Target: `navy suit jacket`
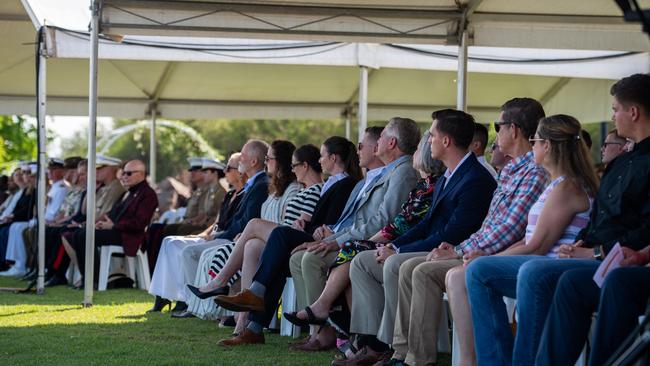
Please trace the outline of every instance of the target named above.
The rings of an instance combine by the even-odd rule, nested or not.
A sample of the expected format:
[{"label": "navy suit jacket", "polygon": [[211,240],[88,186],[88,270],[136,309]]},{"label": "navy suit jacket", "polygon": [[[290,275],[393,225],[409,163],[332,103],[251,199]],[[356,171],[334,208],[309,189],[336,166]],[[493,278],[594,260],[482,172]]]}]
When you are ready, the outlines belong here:
[{"label": "navy suit jacket", "polygon": [[489,209],[493,193],[497,186],[495,180],[490,174],[478,161],[472,153],[457,169],[444,189],[443,185],[446,179],[439,179],[436,185],[432,203],[425,217],[416,225],[392,242],[399,249],[399,253],[429,251],[439,246],[441,242],[447,242],[453,245],[457,245],[479,229]]},{"label": "navy suit jacket", "polygon": [[268,197],[268,178],[266,174],[261,174],[256,177],[255,180],[249,190],[244,195],[227,229],[216,236],[216,238],[219,238],[231,240],[244,229],[248,222],[255,218],[259,218],[261,214],[261,206]]}]

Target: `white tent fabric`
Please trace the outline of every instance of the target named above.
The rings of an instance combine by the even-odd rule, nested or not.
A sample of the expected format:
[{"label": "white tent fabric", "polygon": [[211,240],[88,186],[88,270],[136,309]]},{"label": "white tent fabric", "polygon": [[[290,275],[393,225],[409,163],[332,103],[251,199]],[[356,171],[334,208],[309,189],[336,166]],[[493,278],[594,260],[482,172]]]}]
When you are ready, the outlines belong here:
[{"label": "white tent fabric", "polygon": [[[347,43],[196,38],[186,39],[164,37],[126,36],[121,43],[106,39],[101,42],[99,72],[99,115],[128,118],[142,118],[148,115],[151,101],[156,101],[158,114],[166,118],[303,118],[326,119],[339,118],[348,108],[355,112],[358,83],[358,66],[370,67],[369,92],[369,120],[381,120],[393,115],[409,116],[426,122],[432,110],[455,105],[456,89],[457,47],[428,45]],[[609,87],[614,79],[636,72],[647,72],[650,68],[648,53],[629,53],[617,51],[591,51],[469,47],[468,108],[481,121],[495,119],[499,105],[511,97],[525,95],[541,99],[550,111],[571,113],[587,123],[609,119]],[[56,28],[48,28],[48,115],[87,115],[87,77],[85,73],[89,48],[87,34]],[[6,20],[0,21],[0,48],[11,50],[0,62],[0,113],[33,113],[34,97],[33,41],[35,28],[25,20]],[[597,94],[598,98],[584,98],[584,93]]]},{"label": "white tent fabric", "polygon": [[[469,33],[470,45],[496,47],[528,47],[558,49],[616,50],[647,51],[648,39],[641,33],[639,24],[625,23],[621,17],[621,11],[613,0],[406,0],[399,1],[377,0],[252,0],[244,1],[228,0],[102,0],[100,31],[105,34],[139,35],[165,35],[238,37],[274,39],[298,39],[385,43],[391,42],[458,45],[465,27]],[[640,5],[648,5],[648,0],[641,0]]]}]

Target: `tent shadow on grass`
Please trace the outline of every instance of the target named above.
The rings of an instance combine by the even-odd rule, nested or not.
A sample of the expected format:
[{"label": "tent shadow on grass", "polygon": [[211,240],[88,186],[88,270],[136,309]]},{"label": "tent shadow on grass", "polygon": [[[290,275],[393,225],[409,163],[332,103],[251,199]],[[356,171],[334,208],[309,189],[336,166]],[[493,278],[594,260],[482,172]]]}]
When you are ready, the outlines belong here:
[{"label": "tent shadow on grass", "polygon": [[[215,322],[197,319],[172,319],[167,311],[160,313],[145,313],[152,305],[152,296],[144,291],[132,289],[112,290],[94,294],[94,307],[84,308],[80,305],[84,293],[62,286],[47,289],[44,295],[33,295],[0,293],[0,351],[2,364],[17,365],[49,364],[56,365],[196,365],[329,365],[334,356],[334,351],[314,353],[290,351],[287,345],[293,339],[270,333],[266,333],[266,344],[227,348],[217,346],[218,340],[229,337],[234,328],[218,328]],[[20,286],[22,282],[14,279],[0,278],[0,286]],[[450,355],[440,355],[439,365],[449,365]]]}]

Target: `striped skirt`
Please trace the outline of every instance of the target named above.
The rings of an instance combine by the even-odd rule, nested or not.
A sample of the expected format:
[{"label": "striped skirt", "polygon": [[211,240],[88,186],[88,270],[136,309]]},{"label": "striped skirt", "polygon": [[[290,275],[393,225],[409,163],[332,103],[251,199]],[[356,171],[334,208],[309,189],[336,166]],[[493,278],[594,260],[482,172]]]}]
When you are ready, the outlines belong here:
[{"label": "striped skirt", "polygon": [[[203,252],[200,258],[195,281],[194,286],[200,287],[214,279],[224,266],[233,250],[235,243],[230,242],[226,244],[211,248]],[[202,300],[192,294],[187,297],[188,310],[196,316],[202,319],[215,320],[222,316],[231,315],[232,313],[218,307],[214,302],[212,298]],[[227,283],[232,286],[241,276],[240,270]]]}]

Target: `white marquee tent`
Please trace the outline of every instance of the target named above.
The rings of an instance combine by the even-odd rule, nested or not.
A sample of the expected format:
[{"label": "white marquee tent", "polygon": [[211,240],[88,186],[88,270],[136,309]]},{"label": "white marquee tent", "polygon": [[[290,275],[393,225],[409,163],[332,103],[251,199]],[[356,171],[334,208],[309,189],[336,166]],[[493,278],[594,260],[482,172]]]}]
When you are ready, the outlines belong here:
[{"label": "white marquee tent", "polygon": [[[163,116],[169,118],[318,118],[358,117],[361,129],[368,118],[382,120],[397,114],[425,121],[433,109],[444,107],[465,107],[482,121],[495,119],[499,105],[511,97],[525,95],[540,99],[549,113],[569,113],[588,123],[609,119],[609,87],[614,79],[636,72],[648,72],[650,44],[637,23],[625,23],[613,0],[544,1],[470,0],[401,1],[398,5],[388,1],[346,1],[326,0],[274,1],[110,0],[96,1],[91,34],[54,27],[45,28],[39,73],[34,73],[35,31],[43,24],[33,11],[39,1],[15,0],[0,3],[0,46],[5,51],[0,63],[0,113],[34,113],[36,76],[40,75],[40,125],[44,124],[46,93],[48,114],[89,115],[93,137],[96,115],[137,118]],[[86,78],[90,58],[90,75],[99,75],[98,84]],[[89,199],[93,202],[94,179],[89,179]],[[89,172],[94,172],[94,154],[89,155]],[[88,230],[87,243],[92,246],[94,231]],[[93,48],[99,30],[105,37]],[[95,151],[95,139],[89,138],[89,151]],[[92,302],[88,291],[85,302]]]}]

